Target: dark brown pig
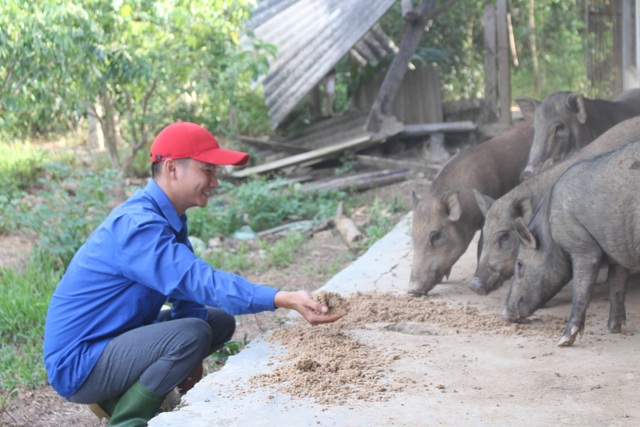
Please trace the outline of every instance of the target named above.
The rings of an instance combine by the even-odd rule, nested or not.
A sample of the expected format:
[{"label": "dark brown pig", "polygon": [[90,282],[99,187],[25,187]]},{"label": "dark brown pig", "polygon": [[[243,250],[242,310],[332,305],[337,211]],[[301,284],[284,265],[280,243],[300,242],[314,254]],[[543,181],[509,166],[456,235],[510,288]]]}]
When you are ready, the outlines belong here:
[{"label": "dark brown pig", "polygon": [[483,238],[477,267],[470,284],[471,289],[481,295],[486,295],[499,287],[506,280],[513,276],[519,241],[515,229],[515,219],[522,216],[527,223],[534,209],[557,178],[569,167],[579,160],[614,149],[634,139],[640,138],[640,116],[623,121],[610,129],[594,141],[548,169],[534,176],[517,186],[497,200],[482,194],[475,192],[478,205],[485,216],[485,220],[482,231]]},{"label": "dark brown pig", "polygon": [[516,220],[516,228],[521,242],[513,282],[502,317],[510,321],[516,321],[530,315],[558,292],[568,281],[573,280],[573,297],[571,313],[559,345],[566,346],[573,344],[578,334],[584,330],[586,312],[600,267],[609,265],[608,279],[610,306],[608,329],[612,332],[619,332],[626,319],[624,300],[627,279],[630,271],[640,266],[640,246],[637,239],[640,230],[640,140],[635,140],[617,149],[577,162],[559,177],[541,203],[528,224],[521,219]]},{"label": "dark brown pig", "polygon": [[562,91],[553,93],[541,102],[535,99],[527,97],[515,98],[525,119],[533,125],[535,130],[534,141],[529,156],[527,164],[522,174],[522,180],[526,179],[565,157],[570,153],[590,143],[607,130],[620,122],[640,114],[640,89],[635,89],[624,92],[612,101],[601,99],[588,99],[582,93]]},{"label": "dark brown pig", "polygon": [[526,162],[527,155],[533,139],[533,128],[528,124],[522,123],[470,149],[461,151],[446,163],[434,180],[429,189],[419,196],[413,193],[413,210],[412,235],[414,252],[409,293],[416,296],[425,295],[446,276],[448,276],[452,267],[468,247],[476,231],[482,227],[483,217],[473,196],[472,188],[495,197],[499,197],[518,184],[520,173]]}]

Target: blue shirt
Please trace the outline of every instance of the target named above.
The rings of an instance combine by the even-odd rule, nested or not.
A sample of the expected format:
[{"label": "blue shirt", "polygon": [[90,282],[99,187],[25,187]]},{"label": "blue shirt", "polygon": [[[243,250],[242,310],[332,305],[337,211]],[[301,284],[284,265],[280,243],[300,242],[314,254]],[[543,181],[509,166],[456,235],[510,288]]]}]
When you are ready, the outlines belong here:
[{"label": "blue shirt", "polygon": [[240,276],[215,269],[194,254],[187,235],[186,215],[179,216],[169,199],[155,181],[151,180],[147,186],[111,212],[101,225],[91,234],[75,255],[51,298],[46,320],[44,339],[44,359],[50,385],[63,397],[70,397],[82,386],[109,341],[122,333],[155,321],[163,304],[168,301],[172,304],[172,318],[196,317],[205,319],[205,306],[220,307],[232,314],[254,313],[274,309],[274,299],[277,289],[252,283]]}]

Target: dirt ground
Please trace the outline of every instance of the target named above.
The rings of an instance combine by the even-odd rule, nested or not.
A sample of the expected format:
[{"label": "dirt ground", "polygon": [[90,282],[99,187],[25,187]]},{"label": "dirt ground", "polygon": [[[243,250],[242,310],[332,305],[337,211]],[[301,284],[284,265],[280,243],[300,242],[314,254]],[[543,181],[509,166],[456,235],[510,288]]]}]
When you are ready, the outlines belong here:
[{"label": "dirt ground", "polygon": [[[261,273],[246,274],[247,278],[255,282],[268,284],[284,290],[294,290],[303,289],[313,292],[324,284],[334,275],[354,260],[357,255],[346,246],[336,230],[326,230],[316,234],[306,242],[296,256],[295,262],[286,268],[269,270]],[[17,390],[17,397],[8,400],[3,408],[0,398],[0,426],[23,427],[55,427],[78,426],[96,427],[107,425],[98,419],[83,405],[73,404],[59,397],[50,386],[44,386],[36,390]],[[278,313],[267,312],[254,315],[237,316],[237,329],[233,339],[240,341],[245,339],[250,340],[265,331],[278,327],[287,313],[279,309]],[[406,206],[410,207],[411,189],[424,187],[428,182],[423,179],[417,178],[412,180],[371,190],[361,195],[363,199],[373,201],[376,197],[385,202],[392,202],[397,195],[404,199]],[[31,246],[29,240],[22,236],[0,236],[0,265],[10,267],[18,267],[24,263],[24,256]]]},{"label": "dirt ground", "polygon": [[[470,248],[454,267],[448,280],[434,288],[427,298],[410,300],[386,297],[356,296],[346,326],[350,331],[348,346],[341,349],[341,353],[350,355],[352,363],[338,370],[345,374],[348,367],[360,368],[374,357],[377,361],[371,380],[362,377],[353,383],[354,394],[344,397],[332,393],[330,384],[319,402],[339,410],[345,399],[360,399],[365,407],[373,400],[394,402],[395,393],[420,403],[426,413],[439,414],[435,419],[443,420],[443,413],[467,425],[487,425],[483,420],[492,425],[600,425],[623,426],[640,425],[640,409],[637,404],[640,393],[640,366],[637,362],[637,350],[640,346],[640,278],[634,277],[627,294],[627,324],[620,335],[606,332],[606,323],[609,307],[606,286],[598,285],[589,308],[585,332],[570,349],[557,347],[571,303],[570,285],[522,325],[505,324],[497,316],[507,296],[506,286],[485,297],[473,294],[466,286],[475,269],[474,247]],[[252,280],[287,289],[316,290],[353,261],[353,255],[333,230],[317,234],[306,243],[292,267],[248,276]],[[85,407],[69,403],[58,397],[48,386],[35,390],[22,390],[0,413],[0,426],[103,426]],[[250,339],[279,325],[285,313],[264,313],[257,315],[238,317],[237,340],[246,335]],[[318,368],[323,361],[318,358],[296,359],[296,371],[302,372],[301,381],[308,382],[310,373],[317,373],[330,382],[344,384],[343,379],[332,377]],[[411,189],[426,185],[422,180],[389,186],[376,191],[383,200],[400,193],[409,202]],[[369,348],[352,342],[388,342],[390,330],[395,340],[383,348]],[[266,378],[267,383],[278,385],[280,376],[293,372],[284,370]],[[405,277],[400,277],[397,287],[409,286]],[[371,312],[377,316],[377,323],[371,326]],[[295,395],[296,389],[288,388],[280,391]]]}]

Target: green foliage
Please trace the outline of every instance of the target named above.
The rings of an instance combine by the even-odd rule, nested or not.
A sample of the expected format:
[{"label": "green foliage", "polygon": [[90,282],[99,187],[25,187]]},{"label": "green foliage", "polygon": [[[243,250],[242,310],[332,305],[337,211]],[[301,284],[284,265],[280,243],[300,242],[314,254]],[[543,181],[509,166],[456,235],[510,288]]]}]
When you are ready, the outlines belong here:
[{"label": "green foliage", "polygon": [[353,171],[357,163],[357,158],[355,152],[348,152],[342,156],[339,160],[342,166],[335,168],[334,173],[337,176],[345,174]]},{"label": "green foliage", "polygon": [[10,197],[27,189],[35,187],[43,166],[47,159],[45,152],[30,145],[20,144],[6,144],[0,143],[0,187],[4,196]]},{"label": "green foliage", "polygon": [[[87,106],[99,102],[103,108],[100,118],[106,124],[117,114],[121,134],[127,145],[127,161],[111,165],[128,169],[138,151],[144,151],[157,131],[170,122],[179,119],[199,122],[216,132],[236,133],[268,130],[266,110],[260,93],[251,84],[267,69],[267,55],[273,55],[275,49],[248,36],[240,42],[249,13],[248,1],[226,0],[178,2],[166,0],[156,2],[131,0],[105,2],[100,0],[27,2],[9,0],[0,5],[0,134],[15,135],[44,134],[74,130],[87,113]],[[115,144],[112,134],[107,132],[105,138]]]},{"label": "green foliage", "polygon": [[0,144],[0,187],[2,191],[0,195],[0,234],[12,232],[19,228],[22,216],[30,209],[22,200],[26,194],[26,190],[37,186],[38,179],[42,174],[44,165],[48,157],[45,152],[29,145],[21,144]]},{"label": "green foliage", "polygon": [[214,236],[229,236],[243,225],[242,214],[238,207],[234,202],[234,192],[235,187],[225,181],[219,181],[218,195],[211,200],[206,208],[202,209],[193,209],[188,212],[189,230],[190,234],[206,240]]},{"label": "green foliage", "polygon": [[[580,2],[551,0],[536,1],[534,7],[539,68],[541,80],[540,93],[536,93],[533,76],[531,50],[528,36],[529,0],[511,0],[509,6],[520,65],[512,68],[512,94],[543,97],[552,92],[560,90],[586,91],[585,64],[584,12]],[[484,8],[488,3],[482,0],[467,1],[459,1],[427,24],[417,53],[411,60],[438,64],[441,71],[440,75],[444,100],[483,96],[484,89]],[[400,2],[396,3],[381,20],[382,28],[398,43],[402,38],[407,25],[401,15]]]},{"label": "green foliage", "polygon": [[540,75],[540,93],[538,93],[534,84],[532,51],[529,39],[530,32],[528,27],[529,13],[529,1],[518,0],[511,3],[510,10],[518,54],[519,67],[512,67],[512,93],[516,96],[524,95],[542,98],[555,91],[569,90],[587,93],[587,87],[585,63],[585,33],[584,11],[574,2],[547,1],[534,3],[535,34]]},{"label": "green foliage", "polygon": [[385,205],[379,198],[375,199],[372,205],[367,208],[365,212],[369,215],[369,219],[365,227],[364,231],[367,238],[367,248],[384,236],[394,227],[398,220],[398,214],[407,210],[403,200],[396,197],[392,202]]},{"label": "green foliage", "polygon": [[97,172],[75,170],[61,163],[54,163],[46,166],[48,177],[39,181],[43,189],[40,195],[41,200],[22,217],[21,225],[33,231],[39,238],[37,245],[58,262],[64,265],[68,263],[75,252],[88,236],[106,216],[116,203],[116,197],[110,190],[122,188],[123,184],[116,171],[109,169]]},{"label": "green foliage", "polygon": [[0,390],[12,390],[15,386],[28,387],[34,387],[42,383],[46,377],[42,363],[42,340],[44,329],[44,320],[50,297],[62,274],[60,270],[55,268],[51,258],[45,254],[36,251],[27,264],[26,270],[22,273],[3,268],[0,272],[0,292],[2,296],[0,300],[0,338],[4,344],[0,348]]},{"label": "green foliage", "polygon": [[207,251],[202,255],[203,259],[209,263],[214,269],[237,273],[249,270],[254,267],[254,261],[248,255],[249,248],[245,241],[237,248],[225,247],[213,250]]},{"label": "green foliage", "polygon": [[233,186],[227,183],[220,182],[219,194],[209,204],[206,209],[193,210],[188,212],[190,233],[204,240],[216,235],[229,235],[244,225],[248,225],[253,231],[257,232],[278,226],[285,222],[307,219],[316,220],[326,219],[335,213],[338,201],[344,197],[344,193],[333,191],[327,191],[315,193],[304,193],[299,184],[284,185],[283,180],[277,179],[268,182],[264,177],[257,177],[238,186]]},{"label": "green foliage", "polygon": [[292,263],[295,252],[304,242],[305,238],[302,234],[295,232],[289,232],[284,238],[272,243],[263,242],[263,248],[266,252],[269,264],[277,269],[283,268]]},{"label": "green foliage", "polygon": [[243,348],[247,346],[248,342],[248,335],[245,333],[242,340],[235,340],[229,341],[219,350],[213,353],[209,358],[218,361],[225,361],[231,356],[238,354]]}]

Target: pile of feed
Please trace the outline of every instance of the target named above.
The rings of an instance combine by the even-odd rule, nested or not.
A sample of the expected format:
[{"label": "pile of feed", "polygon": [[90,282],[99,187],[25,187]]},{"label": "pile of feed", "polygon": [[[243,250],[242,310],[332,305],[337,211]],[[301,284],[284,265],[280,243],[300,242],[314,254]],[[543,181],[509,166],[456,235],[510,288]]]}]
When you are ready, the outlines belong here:
[{"label": "pile of feed", "polygon": [[385,329],[403,332],[407,325],[428,324],[442,326],[458,331],[470,331],[477,333],[539,334],[554,338],[564,323],[563,319],[547,316],[539,327],[527,328],[517,324],[506,323],[495,314],[481,315],[476,308],[465,306],[451,307],[431,299],[375,292],[357,293],[345,298],[335,293],[320,291],[324,293],[314,297],[337,312],[350,306],[349,314],[335,323],[312,327],[302,321],[276,330],[266,338],[271,341],[277,341],[286,348],[287,354],[271,373],[253,376],[250,381],[253,386],[270,386],[296,397],[309,397],[322,404],[339,404],[351,399],[370,401],[388,400],[394,393],[403,389],[403,384],[387,385],[384,381],[385,371],[390,363],[403,357],[403,351],[393,348],[376,348],[355,338],[353,332],[384,324]]},{"label": "pile of feed", "polygon": [[328,311],[322,314],[327,315],[342,313],[349,309],[349,304],[347,300],[338,293],[322,290],[312,295],[314,299],[319,302],[328,308]]}]

